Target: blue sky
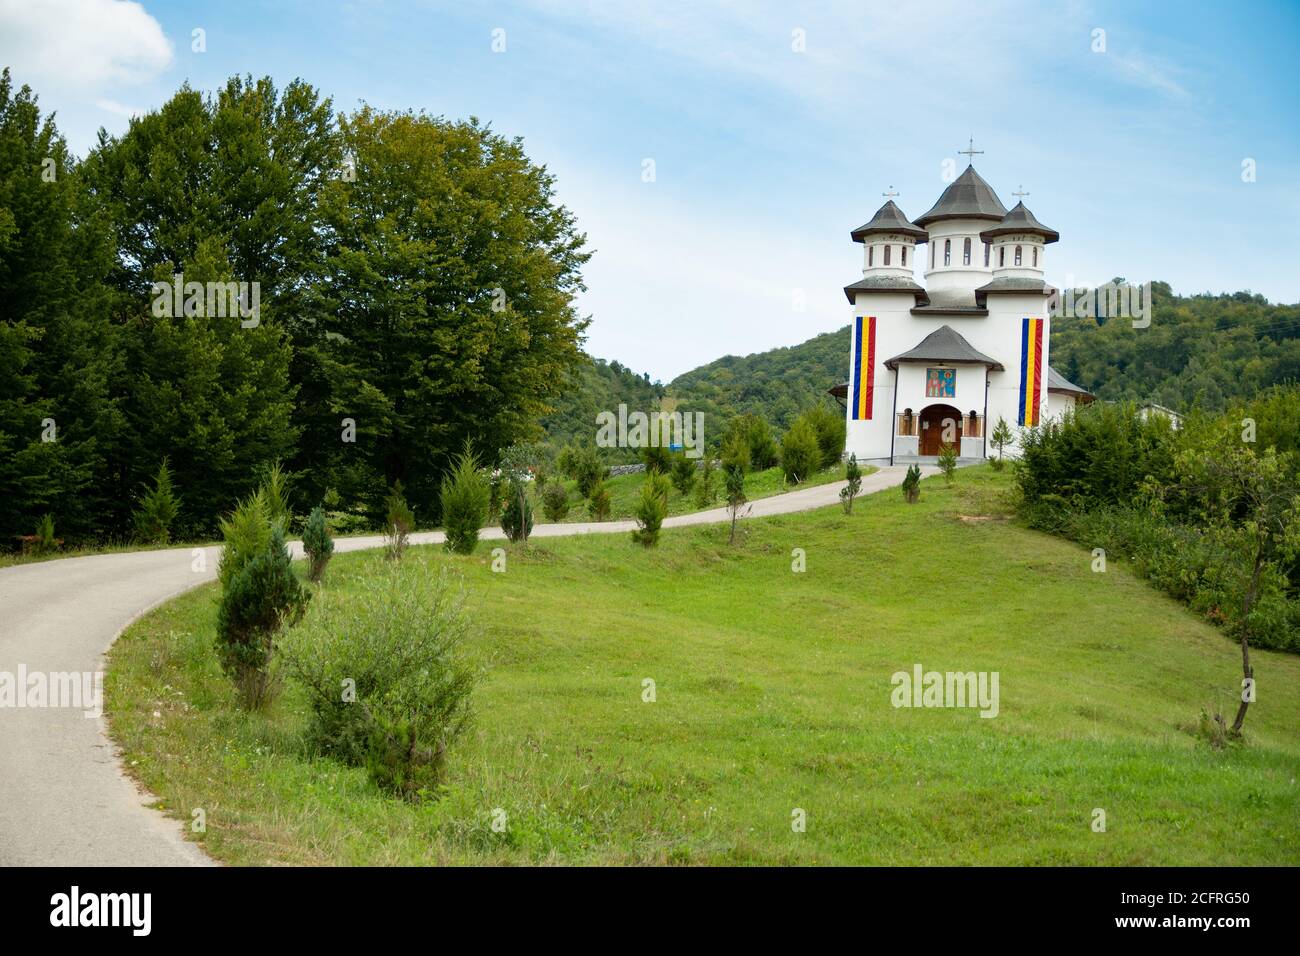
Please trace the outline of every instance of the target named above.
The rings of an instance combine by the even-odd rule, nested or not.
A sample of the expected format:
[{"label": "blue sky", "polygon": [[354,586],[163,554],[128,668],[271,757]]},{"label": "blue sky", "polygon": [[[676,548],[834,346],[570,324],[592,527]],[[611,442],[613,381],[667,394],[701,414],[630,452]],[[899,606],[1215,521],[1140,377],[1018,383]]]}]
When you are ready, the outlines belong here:
[{"label": "blue sky", "polygon": [[[1285,3],[1189,4],[962,2],[897,3],[521,0],[517,2],[266,1],[0,0],[0,60],[36,89],[79,154],[90,148],[99,127],[122,132],[131,112],[159,106],[184,81],[211,90],[233,73],[271,74],[280,85],[300,75],[347,110],[360,103],[487,120],[501,133],[523,136],[529,154],[557,174],[559,198],[575,212],[595,251],[580,308],[593,317],[586,348],[664,380],[714,358],[796,343],[847,324],[851,311],[840,289],[861,275],[861,253],[847,233],[870,217],[891,185],[905,214],[918,217],[943,191],[943,165],[974,135],[977,167],[1009,207],[1020,184],[1035,215],[1062,234],[1048,258],[1050,282],[1165,279],[1180,293],[1250,289],[1278,302],[1300,302],[1300,178],[1300,69],[1295,64],[1300,6]],[[206,53],[190,49],[194,28],[206,30]],[[1241,181],[1246,158],[1256,163],[1256,182]],[[505,30],[505,53],[491,50],[495,29]],[[654,160],[654,182],[642,181],[646,159]],[[1105,30],[1105,51],[1096,53],[1095,30]]]}]

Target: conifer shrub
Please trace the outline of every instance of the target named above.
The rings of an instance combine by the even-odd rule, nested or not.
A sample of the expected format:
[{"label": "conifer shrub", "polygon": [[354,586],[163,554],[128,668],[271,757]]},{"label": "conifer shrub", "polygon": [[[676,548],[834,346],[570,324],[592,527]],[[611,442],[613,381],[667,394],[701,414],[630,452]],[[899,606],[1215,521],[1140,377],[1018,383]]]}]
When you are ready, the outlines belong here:
[{"label": "conifer shrub", "polygon": [[648,548],[657,544],[663,521],[667,514],[667,504],[670,487],[669,479],[665,475],[655,472],[647,472],[634,511],[634,516],[637,527],[632,533],[633,540]]},{"label": "conifer shrub", "polygon": [[951,485],[954,479],[957,462],[957,453],[953,444],[945,442],[941,447],[937,464],[944,476],[946,484]]},{"label": "conifer shrub", "polygon": [[909,467],[901,486],[903,495],[907,504],[914,504],[919,500],[920,492],[920,471],[918,466],[914,464]]},{"label": "conifer shrub", "polygon": [[397,561],[401,559],[409,543],[409,536],[415,526],[414,516],[405,499],[401,481],[397,480],[393,484],[385,501],[385,517],[384,540],[385,555],[387,559]]},{"label": "conifer shrub", "polygon": [[533,510],[523,481],[513,480],[508,487],[502,509],[501,526],[508,539],[513,543],[526,542],[533,529]]},{"label": "conifer shrub", "polygon": [[308,560],[308,577],[313,582],[319,582],[334,551],[334,542],[330,533],[325,513],[322,507],[317,506],[311,512],[304,527],[303,534],[303,547]]},{"label": "conifer shrub", "polygon": [[373,782],[387,792],[413,800],[438,796],[448,751],[465,730],[471,715],[471,696],[480,675],[462,650],[471,625],[463,607],[461,592],[445,568],[439,570],[419,561],[361,581],[346,594],[322,591],[310,617],[294,632],[285,653],[292,675],[307,689],[313,715],[306,736],[317,752],[367,770]]},{"label": "conifer shrub", "polygon": [[608,521],[611,511],[611,496],[605,481],[600,481],[592,488],[588,503],[588,512],[592,519],[599,522]]},{"label": "conifer shrub", "polygon": [[854,499],[860,492],[862,481],[862,473],[856,459],[856,454],[852,454],[846,464],[845,469],[846,486],[841,491],[839,496],[845,514],[851,514]]},{"label": "conifer shrub", "polygon": [[31,550],[38,555],[44,555],[52,553],[57,549],[59,543],[55,536],[53,516],[47,513],[38,520],[35,530],[34,539],[31,544]]},{"label": "conifer shrub", "polygon": [[264,505],[268,519],[273,524],[278,523],[282,531],[286,536],[290,533],[293,517],[289,501],[289,479],[283,470],[280,462],[276,461],[266,469],[260,486],[262,492]]},{"label": "conifer shrub", "polygon": [[697,507],[701,509],[707,508],[714,503],[717,497],[717,468],[712,458],[706,457],[701,465],[696,490],[695,502]]},{"label": "conifer shrub", "polygon": [[737,521],[740,514],[740,510],[746,502],[745,484],[745,469],[738,464],[734,464],[725,468],[725,484],[727,508],[730,514],[730,530],[729,543],[734,544],[736,535]]},{"label": "conifer shrub", "polygon": [[661,445],[656,444],[646,446],[641,453],[642,460],[645,464],[647,473],[653,472],[665,475],[670,473],[672,465],[672,456],[668,448]]},{"label": "conifer shrub", "polygon": [[174,491],[172,478],[167,458],[164,457],[154,480],[154,486],[140,498],[139,505],[133,516],[133,522],[136,539],[142,542],[166,544],[170,539],[172,527],[179,511],[180,501]]},{"label": "conifer shrub", "polygon": [[238,503],[234,511],[220,522],[220,529],[223,539],[223,547],[218,566],[218,578],[224,591],[235,576],[253,557],[264,552],[270,546],[272,525],[269,519],[263,491],[259,489]]},{"label": "conifer shrub", "polygon": [[569,499],[568,492],[560,481],[555,481],[548,485],[542,493],[542,503],[544,515],[548,521],[553,523],[561,521],[567,516],[569,509]]},{"label": "conifer shrub", "polygon": [[846,424],[844,415],[833,410],[825,404],[819,403],[808,409],[802,416],[814,431],[820,452],[820,467],[828,468],[839,463],[842,459],[846,436]]},{"label": "conifer shrub", "polygon": [[697,465],[695,460],[688,457],[684,453],[673,456],[670,475],[672,485],[680,495],[685,496],[689,495],[696,482]]},{"label": "conifer shrub", "polygon": [[292,571],[291,558],[278,522],[269,527],[270,540],[265,549],[253,554],[231,576],[224,588],[218,609],[217,626],[218,655],[222,668],[235,684],[242,704],[249,709],[257,709],[267,702],[273,688],[271,667],[276,633],[283,627],[294,625],[301,617],[311,596]]},{"label": "conifer shrub", "polygon": [[478,469],[478,461],[467,444],[455,461],[449,474],[442,479],[440,500],[446,539],[446,550],[465,555],[472,553],[477,543],[479,532],[486,520],[491,498],[490,487],[483,479]]},{"label": "conifer shrub", "polygon": [[815,431],[805,417],[797,419],[782,439],[781,454],[781,463],[786,481],[790,483],[800,483],[819,470],[822,454]]}]

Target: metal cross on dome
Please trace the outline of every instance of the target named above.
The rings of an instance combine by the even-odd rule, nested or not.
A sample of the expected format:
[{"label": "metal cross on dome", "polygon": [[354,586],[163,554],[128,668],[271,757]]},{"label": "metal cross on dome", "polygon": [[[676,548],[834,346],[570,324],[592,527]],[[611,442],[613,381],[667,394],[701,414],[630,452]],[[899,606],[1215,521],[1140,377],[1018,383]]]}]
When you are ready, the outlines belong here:
[{"label": "metal cross on dome", "polygon": [[901,194],[894,190],[892,183],[888,188],[889,191],[882,193],[882,196],[886,197],[891,199]]},{"label": "metal cross on dome", "polygon": [[968,167],[972,164],[974,154],[975,155],[980,155],[985,152],[981,150],[974,150],[973,145],[973,135],[969,141],[968,149],[963,151],[957,151],[961,154],[964,154],[968,156]]},{"label": "metal cross on dome", "polygon": [[1023,191],[1023,185],[1018,185],[1018,191],[1012,193],[1012,195],[1018,198],[1022,198],[1029,195],[1031,194],[1027,191]]}]

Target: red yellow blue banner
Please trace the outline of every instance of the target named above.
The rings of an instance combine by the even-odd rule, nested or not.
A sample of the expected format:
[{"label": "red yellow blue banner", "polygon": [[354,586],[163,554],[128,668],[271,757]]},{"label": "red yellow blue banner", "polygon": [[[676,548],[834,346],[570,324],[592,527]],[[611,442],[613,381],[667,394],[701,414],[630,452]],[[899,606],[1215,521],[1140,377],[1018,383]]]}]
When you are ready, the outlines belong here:
[{"label": "red yellow blue banner", "polygon": [[1022,356],[1018,416],[1018,424],[1022,426],[1034,426],[1039,423],[1043,376],[1042,350],[1045,319],[1024,318],[1022,330]]},{"label": "red yellow blue banner", "polygon": [[871,420],[873,410],[874,384],[876,349],[876,317],[857,316],[855,320],[853,349],[854,355],[851,402],[851,416],[853,420]]}]

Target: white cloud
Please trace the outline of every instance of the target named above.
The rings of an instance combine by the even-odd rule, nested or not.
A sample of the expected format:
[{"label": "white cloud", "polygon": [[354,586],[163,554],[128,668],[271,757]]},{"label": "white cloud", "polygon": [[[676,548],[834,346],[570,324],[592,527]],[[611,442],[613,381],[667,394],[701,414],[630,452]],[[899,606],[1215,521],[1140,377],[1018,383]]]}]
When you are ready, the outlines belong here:
[{"label": "white cloud", "polygon": [[15,84],[30,84],[40,92],[57,91],[92,98],[107,85],[148,81],[171,65],[174,50],[158,22],[138,3],[125,0],[44,0],[38,4],[28,0],[0,0],[0,62],[11,67]]}]

